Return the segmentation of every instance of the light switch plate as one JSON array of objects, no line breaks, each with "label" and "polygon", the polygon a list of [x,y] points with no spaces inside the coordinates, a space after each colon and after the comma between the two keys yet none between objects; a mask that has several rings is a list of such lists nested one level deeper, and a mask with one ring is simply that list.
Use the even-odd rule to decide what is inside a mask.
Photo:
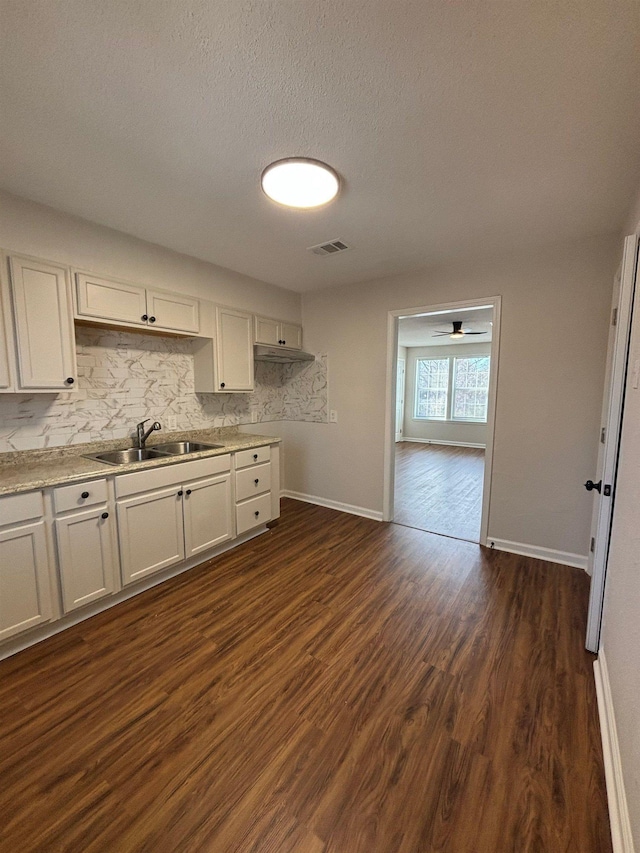
[{"label": "light switch plate", "polygon": [[329,422],[332,423],[337,423],[338,421],[338,417],[337,410],[330,410],[329,415]]},{"label": "light switch plate", "polygon": [[164,421],[165,419],[165,425],[168,430],[177,430],[177,415],[166,415]]}]

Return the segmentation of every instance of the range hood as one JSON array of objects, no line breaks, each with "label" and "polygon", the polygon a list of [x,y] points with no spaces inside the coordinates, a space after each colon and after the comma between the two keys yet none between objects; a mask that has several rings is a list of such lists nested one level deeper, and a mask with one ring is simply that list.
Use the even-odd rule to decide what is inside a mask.
[{"label": "range hood", "polygon": [[315,360],[315,355],[299,350],[285,348],[278,346],[275,347],[262,345],[254,345],[254,360],[281,363],[310,362]]}]

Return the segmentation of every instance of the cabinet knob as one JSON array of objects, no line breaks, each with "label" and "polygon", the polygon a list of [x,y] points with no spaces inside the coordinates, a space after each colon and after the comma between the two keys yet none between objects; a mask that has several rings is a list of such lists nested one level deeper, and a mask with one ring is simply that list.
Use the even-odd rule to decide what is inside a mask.
[{"label": "cabinet knob", "polygon": [[75,381],[73,377],[69,377],[65,380],[66,384],[72,385],[74,382]]},{"label": "cabinet knob", "polygon": [[220,382],[220,387],[223,388],[225,387],[225,383],[223,381],[221,384]]},{"label": "cabinet knob", "polygon": [[181,497],[182,495],[183,497],[183,490],[179,490],[181,491],[178,491],[177,495]]},{"label": "cabinet knob", "polygon": [[284,345],[286,345],[286,340],[282,340],[281,344],[282,343]]},{"label": "cabinet knob", "polygon": [[143,314],[141,318],[142,320],[146,322],[149,318],[147,314]]},{"label": "cabinet knob", "polygon": [[258,459],[258,454],[253,454],[253,459],[256,460]]},{"label": "cabinet knob", "polygon": [[254,515],[256,516],[254,517],[258,517],[260,513],[259,511],[255,511]]},{"label": "cabinet knob", "polygon": [[109,516],[109,514],[108,512],[104,512],[103,514],[102,512],[101,518],[106,520]]},{"label": "cabinet knob", "polygon": [[156,322],[156,320],[155,316],[150,316],[149,318],[149,322],[152,323]]},{"label": "cabinet knob", "polygon": [[186,490],[186,495],[190,495],[192,492],[191,488]]},{"label": "cabinet knob", "polygon": [[90,494],[88,491],[83,491],[81,494],[81,498],[84,499],[88,498]]},{"label": "cabinet knob", "polygon": [[283,342],[284,341],[280,340],[278,342],[281,346]]},{"label": "cabinet knob", "polygon": [[254,481],[255,484],[257,485],[259,483],[259,479],[257,477]]}]

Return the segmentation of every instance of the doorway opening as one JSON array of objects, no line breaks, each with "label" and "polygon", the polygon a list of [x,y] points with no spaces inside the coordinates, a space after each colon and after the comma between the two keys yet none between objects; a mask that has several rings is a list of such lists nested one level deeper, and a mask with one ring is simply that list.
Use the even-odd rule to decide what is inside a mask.
[{"label": "doorway opening", "polygon": [[500,297],[486,299],[395,311],[389,313],[387,415],[385,458],[385,520],[455,538],[487,544],[500,324]]}]

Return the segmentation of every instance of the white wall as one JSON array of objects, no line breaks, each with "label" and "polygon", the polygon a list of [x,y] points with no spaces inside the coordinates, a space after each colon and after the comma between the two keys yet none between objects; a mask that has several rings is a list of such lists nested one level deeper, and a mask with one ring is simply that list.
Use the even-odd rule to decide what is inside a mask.
[{"label": "white wall", "polygon": [[13,252],[28,254],[74,266],[91,272],[192,295],[249,311],[296,322],[300,320],[300,294],[257,280],[116,231],[4,192],[0,190],[0,247]]},{"label": "white wall", "polygon": [[479,355],[490,355],[491,343],[476,343],[472,344],[458,344],[454,346],[420,347],[407,347],[407,385],[405,399],[405,439],[414,439],[486,445],[487,425],[479,423],[451,422],[432,421],[415,418],[416,370],[416,362],[418,358],[471,357]]},{"label": "white wall", "polygon": [[588,550],[591,502],[581,485],[595,469],[613,273],[619,260],[619,238],[612,236],[574,242],[524,254],[506,254],[491,261],[432,269],[347,287],[337,287],[303,295],[304,346],[329,353],[329,408],[338,410],[338,424],[289,424],[286,481],[288,489],[378,511],[382,511],[387,312],[502,294],[502,331],[498,383],[493,486],[489,530],[492,537],[584,555]]}]

